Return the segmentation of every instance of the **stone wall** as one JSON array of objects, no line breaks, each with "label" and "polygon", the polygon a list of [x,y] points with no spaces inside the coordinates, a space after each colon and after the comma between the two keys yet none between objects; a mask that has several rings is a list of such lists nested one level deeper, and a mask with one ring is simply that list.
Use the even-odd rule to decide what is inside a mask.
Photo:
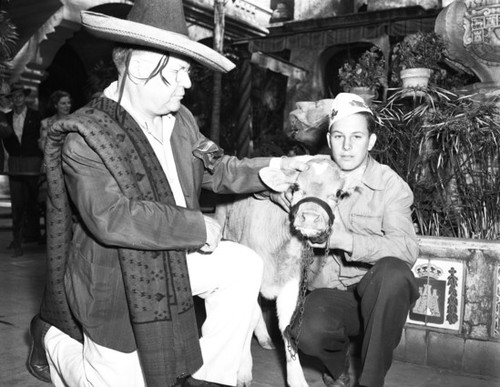
[{"label": "stone wall", "polygon": [[419,284],[421,297],[409,315],[402,339],[395,353],[395,359],[423,365],[453,370],[462,373],[475,374],[500,378],[500,300],[500,242],[469,240],[452,238],[420,237],[421,252],[413,270]]}]

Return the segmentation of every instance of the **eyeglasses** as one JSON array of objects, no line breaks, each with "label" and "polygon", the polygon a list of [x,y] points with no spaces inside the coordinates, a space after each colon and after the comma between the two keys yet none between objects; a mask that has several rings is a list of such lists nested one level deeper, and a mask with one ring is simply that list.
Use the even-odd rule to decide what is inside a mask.
[{"label": "eyeglasses", "polygon": [[[182,79],[182,76],[185,75],[189,77],[191,72],[191,68],[182,68],[178,70],[172,70],[165,72],[168,74],[172,74],[172,78],[173,80],[174,78],[176,83],[180,83]],[[168,81],[166,75],[165,77],[162,70],[159,74],[160,78],[165,85],[170,86],[171,82]]]},{"label": "eyeglasses", "polygon": [[127,64],[127,72],[130,77],[147,82],[159,75],[160,78],[165,85],[169,86],[173,83],[181,83],[183,79],[182,77],[185,75],[189,78],[191,67],[189,63],[182,67],[176,70],[168,69],[167,68],[168,61],[169,57],[164,55],[159,61],[154,61],[150,58],[142,57],[141,59],[143,64],[147,64],[146,69],[150,65],[154,66],[150,73],[148,77],[138,77],[137,75],[131,74],[128,70],[128,61],[131,59],[128,59]]}]

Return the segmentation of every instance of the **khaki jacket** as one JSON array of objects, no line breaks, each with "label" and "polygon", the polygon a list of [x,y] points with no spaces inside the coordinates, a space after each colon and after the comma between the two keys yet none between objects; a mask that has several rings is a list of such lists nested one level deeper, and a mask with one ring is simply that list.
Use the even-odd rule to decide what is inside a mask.
[{"label": "khaki jacket", "polygon": [[389,167],[381,164],[370,157],[360,186],[355,189],[350,196],[340,201],[336,212],[335,227],[340,227],[353,234],[353,250],[351,254],[340,251],[333,251],[331,255],[322,259],[316,259],[311,267],[312,275],[317,277],[309,283],[311,289],[326,287],[344,289],[348,286],[358,283],[363,276],[372,265],[382,258],[392,256],[407,262],[412,267],[419,253],[415,231],[411,217],[411,207],[413,203],[413,194],[406,182]]}]

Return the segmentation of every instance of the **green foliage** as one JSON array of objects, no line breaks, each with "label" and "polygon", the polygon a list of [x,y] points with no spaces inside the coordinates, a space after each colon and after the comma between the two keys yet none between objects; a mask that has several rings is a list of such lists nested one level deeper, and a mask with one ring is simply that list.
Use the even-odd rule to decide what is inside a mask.
[{"label": "green foliage", "polygon": [[356,62],[352,61],[348,61],[343,64],[338,73],[340,81],[340,86],[346,91],[350,91],[354,87],[368,87],[372,89],[387,84],[385,66],[385,59],[381,50],[374,46],[369,50],[365,51],[362,55]]},{"label": "green foliage", "polygon": [[13,58],[11,58],[18,39],[18,34],[15,25],[11,21],[7,13],[3,9],[0,13],[0,71],[8,69],[8,65],[7,62]]},{"label": "green foliage", "polygon": [[498,239],[500,235],[500,169],[499,165],[500,115],[494,102],[476,101],[470,96],[461,97],[451,92],[435,87],[430,87],[425,91],[420,91],[420,97],[410,98],[402,91],[396,93],[383,105],[378,105],[378,115],[381,126],[378,132],[378,143],[375,157],[395,169],[409,184],[415,194],[414,219],[423,235],[486,239]]},{"label": "green foliage", "polygon": [[446,46],[440,35],[434,32],[418,32],[407,36],[401,41],[393,46],[391,58],[392,66],[392,81],[398,83],[400,70],[412,68],[428,68],[432,70],[439,70],[439,64],[443,59],[446,48]]}]

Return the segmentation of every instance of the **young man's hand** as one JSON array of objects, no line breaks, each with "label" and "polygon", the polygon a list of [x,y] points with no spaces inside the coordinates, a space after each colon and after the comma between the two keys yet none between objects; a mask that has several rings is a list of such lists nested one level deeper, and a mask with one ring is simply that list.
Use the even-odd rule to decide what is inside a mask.
[{"label": "young man's hand", "polygon": [[331,234],[329,239],[327,241],[320,243],[313,243],[309,241],[309,246],[316,248],[326,248],[328,242],[328,248],[333,249],[337,249],[342,250],[350,254],[352,253],[353,247],[353,237],[351,233],[341,228],[336,228],[334,227]]},{"label": "young man's hand", "polygon": [[282,208],[285,212],[289,213],[290,211],[290,206],[292,198],[292,193],[290,188],[289,190],[288,190],[284,192],[270,192],[269,196],[270,200]]}]

